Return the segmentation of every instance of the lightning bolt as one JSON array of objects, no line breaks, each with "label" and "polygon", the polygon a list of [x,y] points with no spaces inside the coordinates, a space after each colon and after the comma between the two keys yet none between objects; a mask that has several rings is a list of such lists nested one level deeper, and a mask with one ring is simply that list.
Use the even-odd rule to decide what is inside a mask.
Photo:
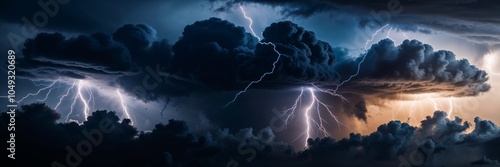
[{"label": "lightning bolt", "polygon": [[27,93],[29,94],[25,96],[19,100],[18,99],[18,104],[19,104],[24,100],[29,97],[34,96],[36,96],[40,94],[41,92],[50,88],[49,92],[47,93],[48,95],[53,88],[52,87],[57,83],[61,81],[59,79],[52,82],[52,83],[40,89],[35,93]]},{"label": "lightning bolt", "polygon": [[350,76],[349,78],[343,81],[339,84],[338,84],[334,90],[328,90],[333,94],[337,94],[338,89],[344,84],[348,82],[358,75],[360,71],[361,67],[361,64],[365,61],[367,53],[368,48],[368,44],[372,41],[373,41],[375,37],[378,33],[390,25],[388,24],[385,25],[379,29],[373,34],[372,33],[372,38],[366,41],[365,46],[364,48],[366,53],[364,54],[360,62],[358,63],[356,73],[351,75]]},{"label": "lightning bolt", "polygon": [[278,55],[275,61],[273,62],[271,70],[261,75],[258,80],[251,81],[243,90],[239,91],[231,101],[227,103],[224,107],[226,107],[235,102],[239,96],[243,93],[244,93],[254,84],[256,84],[262,81],[265,76],[266,78],[266,76],[274,73],[276,66],[282,55],[278,50],[277,52],[276,46],[271,42],[262,42],[260,41],[261,39],[257,36],[252,27],[253,21],[250,17],[248,17],[245,11],[241,5],[240,4],[240,9],[245,19],[249,20],[249,26],[248,26],[253,36],[257,38],[259,41],[259,44],[267,45],[271,45],[273,48],[274,52]]},{"label": "lightning bolt", "polygon": [[124,102],[122,95],[119,90],[118,88],[116,91],[116,92],[119,98],[121,106],[123,110],[123,111],[128,119],[132,120],[130,116],[127,108]]},{"label": "lightning bolt", "polygon": [[307,140],[308,139],[311,137],[310,134],[310,129],[311,127],[310,122],[311,118],[309,117],[310,115],[310,111],[315,103],[314,90],[313,92],[312,88],[309,88],[309,90],[311,94],[311,101],[310,105],[305,109],[304,115],[306,122],[306,140],[304,145],[307,149],[308,145]]},{"label": "lightning bolt", "polygon": [[[82,89],[81,91],[83,85],[85,84],[84,81],[80,80],[79,81],[77,88],[77,95],[81,102],[84,106],[83,112],[85,121],[86,121],[88,116],[89,108],[87,101],[84,97],[82,93]],[[72,107],[73,109],[73,104]]]},{"label": "lightning bolt", "polygon": [[[305,139],[304,146],[307,147],[308,146],[307,139],[312,138],[311,132],[314,127],[326,137],[331,135],[327,130],[327,129],[324,125],[324,123],[328,124],[327,120],[323,118],[322,111],[326,111],[329,116],[334,119],[340,131],[340,126],[348,127],[346,128],[351,129],[340,121],[338,117],[334,115],[333,111],[331,110],[332,106],[330,106],[319,100],[315,93],[317,91],[330,94],[332,92],[325,92],[317,87],[318,86],[313,85],[313,87],[308,87],[307,90],[309,94],[310,102],[307,106],[303,111],[302,115],[305,119],[306,128],[304,132],[292,141],[293,143],[301,137],[305,135]],[[289,108],[283,111],[281,117],[285,117],[284,122],[284,127],[286,128],[293,118],[297,111],[301,109],[300,105],[302,101],[304,94],[304,88],[301,88],[300,93],[295,100],[294,104]],[[313,113],[317,115],[316,120],[313,116]],[[322,107],[326,110],[321,110]],[[341,97],[340,95],[336,97]]]},{"label": "lightning bolt", "polygon": [[[85,122],[91,111],[94,110],[96,104],[95,100],[94,91],[89,83],[83,80],[77,80],[75,79],[72,84],[65,89],[59,99],[55,105],[54,109],[57,110],[61,105],[65,99],[71,95],[73,97],[70,106],[70,110],[65,117],[65,122],[72,121],[69,117],[73,114],[76,109],[75,107],[77,103],[83,106],[82,112]],[[17,101],[20,103],[31,97],[35,96],[39,96],[42,92],[46,91],[43,99],[39,99],[36,101],[46,101],[53,93],[56,88],[61,89],[62,84],[66,85],[66,83],[63,83],[61,79],[57,79],[48,84],[43,83],[39,83],[32,81],[36,87],[44,86],[35,92],[29,93]],[[123,110],[124,114],[128,119],[132,120],[129,112],[124,102],[121,92],[117,88],[116,94],[117,98],[115,99],[120,100],[120,104]],[[1,95],[0,98],[4,98]]]},{"label": "lightning bolt", "polygon": [[65,94],[62,96],[61,97],[59,100],[59,101],[54,108],[55,109],[57,109],[60,105],[64,98],[66,98],[69,94],[72,89],[74,89],[76,82],[76,80],[75,80],[72,85],[72,86],[67,89]]}]

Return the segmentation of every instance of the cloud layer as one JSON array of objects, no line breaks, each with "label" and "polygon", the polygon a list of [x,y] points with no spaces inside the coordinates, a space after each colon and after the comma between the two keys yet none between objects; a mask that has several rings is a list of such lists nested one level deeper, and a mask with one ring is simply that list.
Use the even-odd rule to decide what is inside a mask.
[{"label": "cloud layer", "polygon": [[[482,149],[499,148],[500,130],[493,122],[476,118],[474,122],[474,129],[469,133],[464,133],[471,125],[457,117],[453,120],[447,119],[444,111],[438,111],[421,122],[418,128],[399,121],[391,121],[378,127],[376,131],[367,135],[351,134],[349,138],[338,140],[327,138],[308,139],[308,149],[296,152],[288,145],[278,140],[270,127],[255,132],[250,128],[245,128],[231,134],[227,129],[203,132],[196,135],[190,133],[186,123],[172,119],[165,124],[157,124],[151,132],[138,132],[131,124],[130,120],[126,119],[120,121],[115,112],[101,111],[93,112],[83,124],[69,123],[56,123],[61,118],[58,113],[40,102],[23,106],[16,113],[16,157],[24,161],[15,161],[22,166],[40,165],[45,166],[69,166],[73,165],[86,166],[222,166],[277,166],[329,166],[333,165],[352,166],[371,164],[379,166],[416,165],[435,166],[448,165],[452,166],[498,164],[499,154],[498,149],[493,149],[484,153]],[[10,115],[4,112],[0,116],[0,126],[6,130]],[[2,139],[8,140],[8,133],[2,133]],[[409,160],[416,157],[422,158],[418,160]],[[468,155],[461,155],[466,150]]]}]

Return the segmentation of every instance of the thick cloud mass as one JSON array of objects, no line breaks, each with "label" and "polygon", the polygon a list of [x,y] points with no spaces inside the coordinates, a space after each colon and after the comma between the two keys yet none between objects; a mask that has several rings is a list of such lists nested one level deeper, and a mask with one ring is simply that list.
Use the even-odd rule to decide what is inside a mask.
[{"label": "thick cloud mass", "polygon": [[47,33],[42,33],[33,39],[28,39],[25,43],[25,47],[23,50],[24,58],[20,67],[22,72],[27,74],[31,77],[48,78],[54,79],[61,75],[77,78],[85,78],[91,75],[120,75],[132,73],[138,69],[132,61],[128,50],[121,44],[113,40],[109,34],[97,33],[87,36],[83,35],[73,38],[66,39],[62,34],[58,33],[49,34]]},{"label": "thick cloud mass", "polygon": [[[347,138],[336,140],[331,138],[309,139],[307,150],[295,151],[288,145],[277,140],[270,127],[255,132],[250,127],[231,133],[226,129],[196,134],[189,133],[189,129],[183,121],[171,120],[166,124],[157,124],[151,132],[138,132],[131,124],[130,120],[126,119],[120,121],[115,112],[101,111],[93,112],[83,124],[69,123],[57,123],[61,115],[40,102],[23,106],[16,113],[16,159],[24,159],[16,162],[20,166],[69,166],[68,162],[82,166],[132,166],[136,167],[149,166],[194,166],[198,167],[233,166],[283,166],[363,166],[369,164],[375,166],[438,166],[497,165],[500,158],[499,146],[500,130],[496,125],[487,120],[475,119],[475,129],[470,133],[464,133],[471,125],[457,117],[453,120],[447,119],[444,111],[436,111],[433,116],[428,116],[418,128],[399,121],[391,121],[378,127],[376,131],[368,135],[352,134]],[[4,112],[0,116],[0,127],[6,131],[10,116]],[[2,133],[1,138],[6,142],[9,138],[8,133]],[[82,144],[86,141],[93,146],[87,150]],[[418,156],[420,160],[409,160]],[[489,149],[486,153],[481,149]],[[460,155],[466,151],[467,155]],[[469,140],[473,138],[482,140]]]},{"label": "thick cloud mass", "polygon": [[[159,87],[155,93],[151,91],[140,94],[134,91],[134,87],[143,85],[145,76],[153,73],[157,76],[162,72],[172,56],[172,50],[171,46],[167,40],[158,40],[156,36],[156,30],[146,25],[140,24],[134,25],[128,24],[117,29],[115,33],[111,34],[103,33],[94,33],[90,35],[81,35],[74,37],[66,37],[59,33],[40,33],[33,39],[29,39],[25,41],[23,52],[24,57],[19,58],[18,76],[38,80],[48,80],[70,78],[77,79],[96,80],[112,85],[118,85],[129,91],[129,94],[135,95],[144,100],[149,100],[156,99],[169,93],[176,93],[167,86]],[[161,84],[170,84],[162,80]],[[148,66],[151,70],[147,71]]]},{"label": "thick cloud mass", "polygon": [[[276,67],[275,72],[268,80],[284,84],[284,82],[289,82],[289,84],[307,84],[311,82],[332,81],[337,78],[338,78],[333,70],[333,64],[335,61],[335,56],[332,47],[327,43],[317,39],[314,33],[303,28],[294,23],[288,21],[285,21],[272,24],[263,31],[263,38],[262,42],[272,42],[276,47],[275,49],[282,54],[281,58]],[[256,56],[251,62],[250,60],[251,66],[247,71],[257,72],[258,75],[270,70],[261,68],[272,66],[271,62],[275,62],[277,54],[272,46],[273,45],[264,45],[260,44],[255,51]]]},{"label": "thick cloud mass", "polygon": [[237,81],[239,68],[244,61],[252,57],[257,41],[257,39],[245,31],[243,27],[236,26],[230,22],[216,18],[212,18],[207,20],[199,21],[185,27],[183,35],[173,46],[174,55],[168,67],[167,72],[174,76],[191,82],[203,84],[212,88],[225,89],[229,89],[233,88]]},{"label": "thick cloud mass", "polygon": [[[259,79],[263,74],[272,70],[273,64],[279,56],[274,49],[283,54],[277,63],[273,74],[268,77],[264,78],[264,85],[273,86],[282,86],[294,84],[308,84],[315,81],[331,81],[336,77],[332,66],[335,60],[332,47],[327,43],[316,39],[314,33],[288,21],[274,23],[267,27],[263,33],[264,39],[258,44],[257,38],[248,33],[244,29],[226,21],[216,18],[212,18],[207,20],[199,21],[187,26],[184,30],[183,35],[173,46],[174,55],[167,71],[171,77],[205,85],[217,89],[234,90],[235,88],[242,89],[248,82]],[[275,48],[270,44],[266,42],[271,42],[277,47]]]},{"label": "thick cloud mass", "polygon": [[[382,96],[390,97],[398,93],[407,93],[411,94],[424,93],[433,93],[438,92],[446,96],[475,96],[490,89],[490,85],[486,83],[488,79],[486,72],[472,65],[465,59],[457,60],[452,52],[442,50],[438,51],[434,51],[432,46],[422,43],[416,40],[405,40],[400,46],[395,46],[392,40],[386,39],[375,44],[367,51],[365,60],[362,62],[359,74],[353,81],[346,85],[344,89],[349,92],[356,91],[361,94],[374,94]],[[352,74],[356,73],[357,68],[352,64],[358,64],[363,60],[363,56],[356,59],[348,58],[342,58],[335,66],[343,78],[347,78]],[[345,52],[340,52],[339,57],[346,56]]]},{"label": "thick cloud mass", "polygon": [[74,37],[65,37],[59,33],[51,34],[43,33],[25,43],[24,55],[19,66],[21,75],[34,79],[54,79],[62,76],[79,79],[94,79],[103,80],[112,85],[117,85],[143,100],[167,99],[173,96],[185,95],[195,92],[234,91],[243,89],[252,81],[258,80],[263,74],[267,73],[260,83],[252,85],[251,89],[284,89],[315,85],[324,88],[336,88],[340,81],[348,78],[357,72],[358,64],[361,64],[359,74],[339,89],[349,101],[338,106],[348,115],[366,121],[367,105],[376,103],[370,96],[376,96],[389,99],[394,98],[397,94],[438,93],[444,96],[475,96],[490,89],[486,73],[472,65],[465,59],[457,60],[451,51],[434,51],[431,46],[415,40],[407,40],[397,47],[389,38],[375,44],[367,51],[365,60],[361,63],[363,57],[353,58],[345,48],[334,48],[327,43],[316,38],[315,34],[289,21],[273,23],[263,31],[263,38],[260,42],[243,28],[218,18],[212,18],[187,25],[178,41],[172,46],[165,40],[158,40],[154,29],[146,25],[125,25],[116,30],[113,34],[99,33]]}]

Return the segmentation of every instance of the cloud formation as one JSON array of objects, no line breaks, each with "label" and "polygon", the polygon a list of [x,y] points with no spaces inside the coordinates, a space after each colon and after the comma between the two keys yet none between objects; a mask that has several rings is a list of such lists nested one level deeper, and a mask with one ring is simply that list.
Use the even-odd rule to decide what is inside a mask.
[{"label": "cloud formation", "polygon": [[197,92],[234,91],[243,89],[249,82],[257,80],[265,73],[271,71],[274,65],[274,72],[266,77],[258,84],[253,85],[250,89],[284,89],[300,87],[308,87],[314,84],[324,89],[331,88],[335,89],[339,83],[357,72],[357,66],[361,63],[359,74],[338,90],[350,101],[339,105],[346,114],[366,121],[366,106],[377,102],[366,100],[368,96],[376,96],[392,100],[397,94],[438,93],[443,96],[475,96],[490,89],[486,72],[472,65],[465,59],[457,60],[451,51],[434,51],[432,46],[413,40],[407,40],[396,46],[392,40],[386,39],[374,44],[366,53],[366,59],[362,62],[364,55],[355,58],[344,48],[334,48],[327,43],[316,38],[315,33],[289,21],[273,23],[263,31],[263,41],[259,41],[242,27],[218,18],[210,18],[186,26],[181,37],[172,45],[166,40],[157,39],[156,30],[149,26],[141,24],[135,25],[124,25],[111,34],[98,33],[68,37],[58,33],[43,33],[25,42],[24,55],[19,66],[21,75],[33,79],[55,79],[61,77],[84,79],[104,80],[110,85],[118,85],[132,95],[145,101],[170,98]]},{"label": "cloud formation", "polygon": [[342,78],[348,78],[351,74],[355,74],[357,70],[357,64],[361,63],[359,74],[348,84],[346,84],[344,89],[349,92],[356,91],[367,94],[376,94],[380,96],[391,96],[398,93],[416,94],[421,93],[429,93],[438,92],[444,96],[474,96],[489,90],[492,87],[486,83],[488,77],[486,72],[469,63],[467,59],[456,59],[454,52],[444,50],[434,51],[433,47],[416,40],[406,40],[401,44],[396,46],[392,40],[384,39],[375,44],[367,51],[366,55],[362,55],[355,59],[350,57],[345,50],[339,49],[337,56],[343,58],[334,65]]},{"label": "cloud formation", "polygon": [[[391,121],[378,127],[375,132],[365,135],[351,133],[350,137],[337,140],[328,137],[308,140],[308,148],[301,151],[295,151],[288,145],[278,140],[270,127],[254,132],[252,128],[244,128],[231,134],[227,129],[192,134],[184,121],[170,120],[165,124],[157,124],[151,132],[138,132],[128,119],[120,120],[113,111],[94,111],[83,124],[69,123],[57,123],[61,116],[56,111],[39,102],[23,106],[16,112],[16,157],[25,161],[15,161],[22,166],[42,165],[47,166],[69,166],[73,165],[86,166],[231,166],[239,165],[274,166],[316,166],[345,165],[354,166],[370,164],[379,166],[416,165],[434,166],[449,165],[454,166],[472,164],[470,165],[498,164],[499,154],[498,149],[494,149],[484,154],[479,148],[498,148],[498,140],[500,137],[499,128],[491,122],[475,118],[475,129],[470,133],[464,132],[470,125],[457,117],[453,120],[447,119],[444,111],[436,111],[433,116],[428,116],[418,128],[399,121]],[[6,129],[10,116],[4,112],[0,114],[0,126]],[[408,156],[419,156],[422,161],[409,161]],[[457,158],[458,155],[467,149],[468,155]],[[485,140],[467,140],[479,136]],[[8,140],[7,133],[2,133],[2,139]]]}]

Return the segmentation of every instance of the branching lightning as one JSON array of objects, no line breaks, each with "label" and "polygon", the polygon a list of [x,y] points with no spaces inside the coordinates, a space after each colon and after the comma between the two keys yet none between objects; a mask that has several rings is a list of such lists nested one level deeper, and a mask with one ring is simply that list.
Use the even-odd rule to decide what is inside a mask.
[{"label": "branching lightning", "polygon": [[[49,98],[49,96],[53,96],[54,89],[63,87],[67,88],[62,92],[64,92],[57,101],[54,107],[56,111],[70,94],[73,98],[69,106],[70,110],[65,117],[65,122],[72,121],[70,117],[76,109],[78,103],[83,107],[81,111],[85,121],[86,121],[91,111],[94,110],[96,104],[93,90],[91,85],[87,82],[83,80],[74,80],[70,86],[64,86],[67,84],[60,79],[57,79],[49,84],[37,83],[33,81],[33,84],[38,87],[44,86],[33,93],[29,93],[17,101],[20,103],[31,97],[40,96],[42,92],[45,92],[43,99],[36,100],[46,102]],[[116,92],[117,99],[120,100],[120,104],[125,116],[127,118],[132,120],[128,109],[125,104],[122,95],[118,89]]]},{"label": "branching lightning", "polygon": [[[321,90],[316,87],[308,87],[307,90],[309,93],[310,102],[304,110],[303,108],[303,116],[305,120],[305,131],[295,139],[291,142],[297,141],[296,140],[305,135],[305,141],[304,146],[306,147],[308,146],[307,139],[312,138],[311,132],[313,127],[316,127],[318,131],[326,137],[332,135],[328,131],[324,124],[328,124],[328,121],[324,118],[322,113],[325,112],[335,121],[340,130],[340,126],[348,127],[343,123],[339,119],[333,112],[331,109],[332,107],[319,100],[315,93],[317,91],[330,94],[332,92],[325,92]],[[301,110],[302,98],[304,98],[304,88],[301,88],[300,94],[297,97],[293,105],[289,108],[281,112],[284,118],[285,116],[284,123],[285,128],[287,127],[293,117],[297,112],[297,110]],[[317,119],[312,116],[316,113]],[[341,97],[340,95],[336,97]]]},{"label": "branching lightning", "polygon": [[[330,95],[338,97],[344,101],[349,102],[345,97],[338,93],[339,88],[350,81],[360,73],[361,65],[365,60],[368,53],[368,45],[374,40],[376,35],[383,31],[390,25],[388,23],[377,30],[372,34],[371,39],[367,40],[364,47],[365,53],[361,55],[362,57],[357,66],[356,72],[343,81],[336,85],[334,89],[323,89],[312,83],[307,89],[310,95],[310,101],[306,108],[301,108],[302,98],[304,98],[304,88],[301,88],[300,93],[295,100],[293,106],[281,112],[285,119],[284,122],[285,129],[300,109],[303,110],[302,116],[305,118],[305,131],[298,137],[291,142],[293,142],[305,134],[306,140],[303,146],[308,147],[307,139],[315,136],[311,133],[313,128],[317,128],[318,131],[325,136],[331,136],[324,125],[329,123],[323,117],[325,111],[337,124],[338,127],[343,126],[348,127],[342,123],[336,115],[331,110],[332,107],[319,100],[315,93],[315,91],[326,93]],[[245,19],[247,19],[249,23],[248,27],[252,35],[258,39],[260,44],[273,46],[274,52],[278,54],[277,59],[273,62],[273,66],[271,70],[261,75],[259,79],[251,82],[241,91],[239,91],[231,101],[224,106],[226,107],[236,101],[239,96],[247,91],[252,85],[260,82],[268,75],[273,74],[277,63],[283,55],[278,51],[276,50],[276,46],[270,42],[261,42],[261,38],[259,38],[252,27],[253,23],[252,18],[248,17],[243,7],[240,5],[239,7]],[[409,120],[414,113],[417,100],[412,103]],[[430,98],[425,99],[431,101],[435,110],[439,109],[438,105],[434,99]],[[453,111],[453,97],[450,97],[450,102],[449,117]],[[393,28],[392,26],[388,30],[386,38],[390,39],[390,34]],[[403,31],[404,38],[409,39],[404,32]],[[421,98],[417,101],[423,100]]]}]

